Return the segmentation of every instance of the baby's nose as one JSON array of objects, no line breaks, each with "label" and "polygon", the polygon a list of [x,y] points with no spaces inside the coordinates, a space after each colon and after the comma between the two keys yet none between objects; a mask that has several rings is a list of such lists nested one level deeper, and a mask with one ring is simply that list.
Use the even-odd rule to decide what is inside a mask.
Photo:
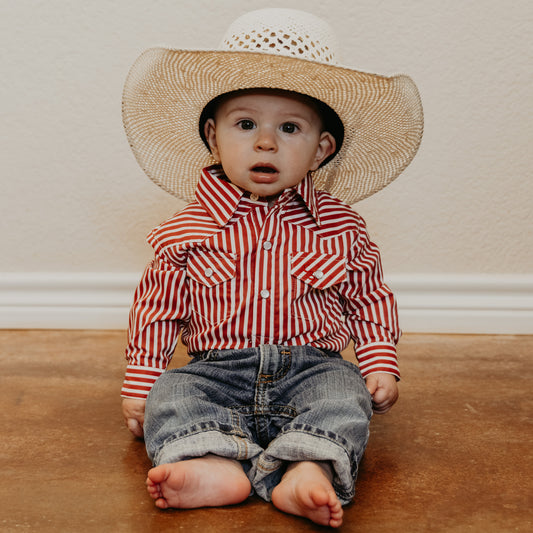
[{"label": "baby's nose", "polygon": [[274,151],[277,149],[277,145],[274,133],[267,129],[262,129],[258,131],[255,147],[257,150],[268,151]]}]

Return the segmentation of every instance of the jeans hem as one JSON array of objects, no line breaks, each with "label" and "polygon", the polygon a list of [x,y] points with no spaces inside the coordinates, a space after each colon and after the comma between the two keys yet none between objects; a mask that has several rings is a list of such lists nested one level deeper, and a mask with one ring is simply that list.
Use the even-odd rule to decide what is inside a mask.
[{"label": "jeans hem", "polygon": [[351,502],[355,494],[355,482],[358,471],[358,463],[364,452],[365,446],[363,445],[358,453],[351,452],[342,444],[342,439],[336,440],[332,435],[312,434],[307,427],[306,430],[293,430],[285,431],[270,443],[269,447],[254,462],[253,473],[251,472],[250,479],[257,494],[265,500],[270,501],[272,491],[281,481],[287,463],[302,461],[326,462],[331,465],[333,472],[332,485],[342,505],[346,505]]},{"label": "jeans hem", "polygon": [[247,461],[258,455],[263,451],[261,447],[241,435],[221,431],[217,429],[208,430],[202,429],[198,431],[184,436],[173,437],[164,443],[153,458],[154,465],[164,464],[177,462],[212,454],[240,461]]}]

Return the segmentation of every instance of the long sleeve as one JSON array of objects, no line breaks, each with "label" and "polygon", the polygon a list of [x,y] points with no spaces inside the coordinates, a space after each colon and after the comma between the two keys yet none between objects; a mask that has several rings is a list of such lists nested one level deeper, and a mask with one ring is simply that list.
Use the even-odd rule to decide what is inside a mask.
[{"label": "long sleeve", "polygon": [[164,372],[173,355],[182,325],[188,318],[189,304],[185,269],[178,268],[155,254],[156,258],[145,270],[134,296],[134,302],[130,312],[129,323],[128,342],[126,357],[128,364],[121,395],[126,398],[145,399],[157,378]]},{"label": "long sleeve", "polygon": [[400,374],[397,361],[396,346],[401,334],[398,322],[397,305],[393,294],[389,287],[384,283],[380,255],[377,246],[369,240],[364,222],[361,218],[358,236],[352,247],[353,256],[348,260],[348,280],[341,288],[341,294],[345,301],[344,310],[347,324],[355,343],[355,353],[363,376],[378,372],[390,373],[399,378]]}]

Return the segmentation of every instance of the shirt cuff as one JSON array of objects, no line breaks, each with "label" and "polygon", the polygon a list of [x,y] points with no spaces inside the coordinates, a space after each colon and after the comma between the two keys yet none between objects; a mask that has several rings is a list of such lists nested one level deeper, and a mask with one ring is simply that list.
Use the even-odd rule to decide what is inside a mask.
[{"label": "shirt cuff", "polygon": [[147,396],[157,379],[165,370],[149,367],[129,365],[128,364],[124,381],[122,388],[121,395],[123,398],[138,399],[146,400]]},{"label": "shirt cuff", "polygon": [[395,345],[386,343],[371,343],[356,348],[356,356],[359,363],[359,368],[364,379],[372,373],[386,373],[394,375],[399,381],[400,375]]}]

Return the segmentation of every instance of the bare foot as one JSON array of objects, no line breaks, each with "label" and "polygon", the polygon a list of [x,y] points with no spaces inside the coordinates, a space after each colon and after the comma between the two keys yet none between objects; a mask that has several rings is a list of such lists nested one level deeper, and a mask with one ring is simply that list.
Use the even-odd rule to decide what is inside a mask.
[{"label": "bare foot", "polygon": [[155,505],[163,510],[170,507],[177,508],[195,508],[207,506],[222,506],[236,504],[245,500],[250,495],[251,485],[238,461],[213,455],[208,455],[203,457],[167,464],[163,464],[151,469],[148,473],[146,483],[149,494],[155,501]]},{"label": "bare foot", "polygon": [[326,464],[308,461],[292,463],[276,488],[272,491],[272,501],[275,506],[282,511],[307,518],[318,524],[333,527],[338,527],[342,524],[343,510],[331,483],[331,471]]}]

